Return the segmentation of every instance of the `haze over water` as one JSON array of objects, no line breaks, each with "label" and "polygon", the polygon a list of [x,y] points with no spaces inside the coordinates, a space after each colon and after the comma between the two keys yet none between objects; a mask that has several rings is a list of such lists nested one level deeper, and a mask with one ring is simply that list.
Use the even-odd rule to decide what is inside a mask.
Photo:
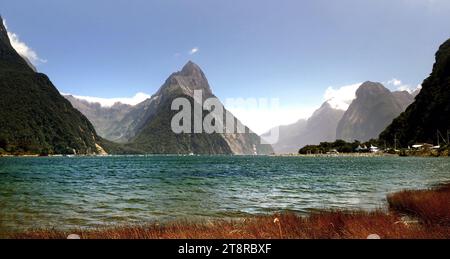
[{"label": "haze over water", "polygon": [[46,227],[61,229],[69,229],[121,224],[141,224],[145,222],[204,217],[219,218],[238,217],[250,214],[261,214],[287,210],[303,213],[318,209],[372,209],[384,207],[387,193],[407,188],[422,188],[450,180],[450,160],[445,158],[389,157],[281,157],[251,156],[115,156],[109,157],[0,158],[0,232]]}]

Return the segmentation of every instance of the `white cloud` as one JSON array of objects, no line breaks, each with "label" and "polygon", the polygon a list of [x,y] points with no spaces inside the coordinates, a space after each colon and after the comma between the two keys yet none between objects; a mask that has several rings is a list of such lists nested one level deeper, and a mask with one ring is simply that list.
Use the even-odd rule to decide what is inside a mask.
[{"label": "white cloud", "polygon": [[151,96],[145,93],[139,92],[132,97],[128,97],[108,98],[95,97],[87,96],[81,96],[63,93],[60,94],[65,95],[71,95],[76,98],[78,99],[85,100],[92,103],[99,103],[103,107],[110,107],[114,105],[115,103],[119,102],[123,104],[135,105],[151,97]]},{"label": "white cloud", "polygon": [[411,94],[418,90],[420,91],[422,89],[422,85],[420,84],[415,87],[411,87],[407,85],[406,86],[402,86],[397,89],[399,91],[406,91],[410,93]]},{"label": "white cloud", "polygon": [[193,48],[189,51],[190,56],[191,55],[193,55],[199,51],[199,48],[197,47],[195,47]]},{"label": "white cloud", "polygon": [[[347,110],[352,101],[356,98],[356,92],[359,87],[362,83],[360,82],[354,84],[342,86],[337,88],[333,87],[328,87],[325,92],[324,96],[324,100],[328,102],[332,107],[336,109]],[[394,91],[408,91],[410,94],[419,89],[421,89],[421,85],[414,87],[404,83],[400,80],[396,78],[395,78],[383,83],[386,87]]]},{"label": "white cloud", "polygon": [[393,78],[385,83],[387,87],[395,91],[406,91],[410,93],[412,93],[417,90],[421,89],[421,85],[417,85],[416,87],[405,84],[400,80],[395,78]]},{"label": "white cloud", "polygon": [[25,43],[20,40],[18,35],[8,30],[8,28],[5,20],[3,20],[3,23],[6,29],[7,29],[7,33],[10,40],[12,46],[17,52],[17,53],[23,57],[27,58],[29,61],[35,65],[37,65],[40,63],[45,63],[48,61],[40,58],[36,52]]},{"label": "white cloud", "polygon": [[359,87],[362,83],[361,82],[349,85],[347,85],[335,88],[331,86],[327,88],[324,94],[324,100],[328,102],[333,108],[343,110],[347,110],[352,101],[356,98],[356,92]]},{"label": "white cloud", "polygon": [[[247,126],[257,134],[262,134],[279,125],[287,125],[295,123],[300,119],[308,119],[318,107],[311,107],[291,106],[291,107],[255,105],[230,105],[227,99],[225,102],[225,107],[237,117],[241,122]],[[324,94],[324,100],[329,102],[332,107],[336,109],[347,110],[352,101],[356,98],[356,91],[362,83],[357,83],[338,87],[328,87]],[[259,104],[256,100],[255,104]]]},{"label": "white cloud", "polygon": [[395,90],[400,91],[406,91],[411,93],[413,91],[410,87],[406,85],[401,85],[403,86],[400,86]]},{"label": "white cloud", "polygon": [[395,78],[394,78],[390,80],[389,79],[388,84],[390,84],[394,86],[400,86],[402,85],[402,81]]}]

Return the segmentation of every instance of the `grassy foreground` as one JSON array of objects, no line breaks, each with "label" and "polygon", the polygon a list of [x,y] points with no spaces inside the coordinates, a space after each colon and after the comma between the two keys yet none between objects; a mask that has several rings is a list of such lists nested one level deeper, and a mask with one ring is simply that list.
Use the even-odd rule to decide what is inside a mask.
[{"label": "grassy foreground", "polygon": [[365,239],[371,234],[376,234],[382,238],[396,239],[401,238],[417,238],[422,239],[435,238],[446,239],[450,238],[450,183],[427,190],[407,190],[392,194],[387,197],[389,208],[388,212],[380,210],[370,212],[364,211],[332,211],[316,212],[304,217],[290,213],[277,214],[269,216],[258,216],[235,221],[219,220],[199,223],[184,221],[180,221],[162,225],[156,223],[147,225],[129,226],[120,226],[112,228],[84,230],[65,232],[53,230],[38,230],[11,235],[12,238],[64,239],[70,234],[78,234],[81,238],[106,239],[196,239],[221,238],[234,239],[252,239],[256,238],[265,239],[327,239],[331,238],[340,239]]}]

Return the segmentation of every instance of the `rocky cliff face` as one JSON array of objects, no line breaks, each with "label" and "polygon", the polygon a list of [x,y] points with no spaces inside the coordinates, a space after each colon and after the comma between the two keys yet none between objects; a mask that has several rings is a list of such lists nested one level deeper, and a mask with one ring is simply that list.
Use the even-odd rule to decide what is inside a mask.
[{"label": "rocky cliff face", "polygon": [[336,138],[351,142],[355,140],[363,141],[367,141],[378,136],[392,121],[395,118],[403,111],[407,103],[404,101],[399,101],[395,95],[398,95],[403,97],[404,93],[394,94],[391,92],[380,83],[368,82],[364,82],[358,89],[356,93],[356,98],[351,104],[339,123],[336,132]]},{"label": "rocky cliff face", "polygon": [[403,111],[412,103],[414,102],[414,97],[415,99],[416,92],[409,93],[408,91],[396,91],[392,93]]},{"label": "rocky cliff face", "polygon": [[[130,136],[129,146],[135,148],[140,149],[148,153],[174,153],[217,154],[268,154],[272,152],[271,146],[261,144],[260,137],[253,133],[245,126],[245,133],[228,133],[226,126],[223,133],[185,133],[177,134],[172,131],[171,126],[171,120],[178,112],[171,109],[172,102],[177,98],[184,98],[188,100],[192,108],[196,102],[194,95],[195,90],[201,91],[202,103],[208,98],[216,98],[213,93],[203,72],[194,62],[188,62],[181,71],[172,74],[155,94],[150,99],[145,102],[146,109],[139,109],[144,111],[139,114],[140,118],[137,122],[133,122],[132,133],[126,133],[125,135]],[[235,125],[243,124],[224,108],[224,114],[228,114],[228,118],[234,121]],[[205,117],[209,112],[203,112],[200,114],[192,114],[192,120],[197,116]],[[226,125],[226,120],[224,115],[224,125]]]}]

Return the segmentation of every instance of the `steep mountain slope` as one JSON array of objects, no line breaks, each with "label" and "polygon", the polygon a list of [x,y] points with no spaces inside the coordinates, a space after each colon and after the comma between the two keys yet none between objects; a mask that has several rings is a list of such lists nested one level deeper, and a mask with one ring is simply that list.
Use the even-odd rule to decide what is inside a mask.
[{"label": "steep mountain slope", "polygon": [[337,109],[332,108],[328,102],[325,102],[319,109],[314,112],[312,116],[308,120],[305,135],[303,136],[305,144],[314,144],[326,141],[334,141],[336,138],[336,128],[339,122],[344,115],[345,111]]},{"label": "steep mountain slope", "polygon": [[[171,126],[172,117],[179,112],[171,110],[172,101],[177,98],[186,98],[191,104],[191,108],[194,104],[194,90],[202,90],[202,100],[215,97],[204,74],[198,66],[192,62],[188,62],[181,71],[172,74],[161,87],[145,104],[145,112],[139,115],[139,120],[130,124],[132,125],[126,135],[131,136],[131,141],[127,145],[134,148],[138,148],[148,153],[175,153],[218,154],[268,154],[272,152],[270,145],[262,145],[259,136],[253,133],[245,126],[246,133],[212,133],[214,134],[201,133],[191,134],[187,133],[177,134],[172,131]],[[192,117],[192,125],[195,116],[200,116],[205,117],[209,112],[204,112],[201,114],[195,114]],[[236,125],[241,123],[233,116],[229,112],[225,110],[225,112],[230,114]]]},{"label": "steep mountain slope", "polygon": [[8,36],[7,31],[3,24],[3,20],[0,16],[0,71],[4,72],[11,71],[34,72],[28,65],[27,61],[20,56],[14,49],[11,44]]},{"label": "steep mountain slope", "polygon": [[0,124],[0,153],[31,153],[35,154],[44,153],[51,153],[69,154],[73,153],[84,154],[100,153],[104,152],[102,146],[103,140],[97,136],[93,126],[80,112],[73,108],[69,101],[62,97],[46,75],[34,72],[27,63],[12,47],[2,20],[0,19]]},{"label": "steep mountain slope", "polygon": [[[333,141],[336,139],[336,128],[338,123],[344,114],[344,110],[335,109],[326,101],[319,109],[315,111],[311,117],[307,120],[300,120],[293,124],[285,126],[281,126],[279,130],[279,139],[278,143],[272,145],[276,153],[297,153],[300,148],[306,145],[315,144],[319,144],[320,142]],[[267,132],[263,137],[267,135]]]},{"label": "steep mountain slope", "polygon": [[396,92],[392,92],[392,93],[403,111],[412,103],[414,102],[414,97],[416,96],[412,95],[416,93],[413,92],[412,94],[408,92],[406,91],[394,91]]},{"label": "steep mountain slope", "polygon": [[356,98],[351,104],[339,123],[336,132],[336,138],[352,142],[353,140],[366,141],[377,137],[380,132],[385,129],[385,127],[391,123],[393,119],[399,115],[404,109],[405,104],[400,104],[395,95],[392,93],[380,83],[368,82],[364,82],[358,89],[356,93]]},{"label": "steep mountain slope", "polygon": [[[210,134],[176,134],[171,129],[171,118],[178,112],[171,109],[172,99],[165,99],[158,107],[156,112],[139,133],[127,146],[142,150],[146,153],[171,154],[187,154],[191,153],[198,154],[233,154],[232,150],[225,140],[221,135],[216,133]],[[191,103],[195,102],[191,97],[181,94],[172,96],[175,98],[181,97],[188,98]],[[191,124],[193,126],[193,118]]]},{"label": "steep mountain slope", "polygon": [[404,147],[417,142],[437,143],[436,135],[438,130],[445,136],[447,130],[450,130],[450,39],[441,45],[436,55],[436,60],[431,74],[422,84],[422,89],[415,99],[413,103],[380,134],[380,139],[384,140],[392,144],[396,136],[398,143]]}]

